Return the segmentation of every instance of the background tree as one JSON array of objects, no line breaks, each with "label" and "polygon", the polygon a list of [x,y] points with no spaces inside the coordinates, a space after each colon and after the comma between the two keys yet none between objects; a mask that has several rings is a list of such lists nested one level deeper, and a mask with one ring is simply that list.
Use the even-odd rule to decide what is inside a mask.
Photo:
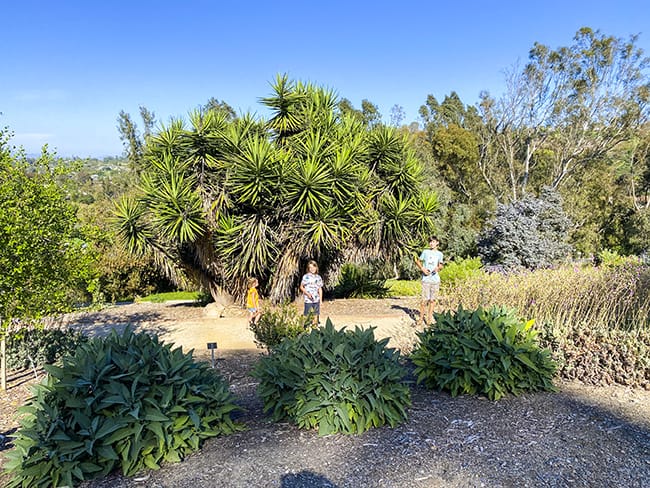
[{"label": "background tree", "polygon": [[565,260],[571,252],[571,247],[568,242],[570,223],[562,207],[562,201],[558,193],[550,188],[545,188],[539,198],[529,195],[507,205],[499,204],[495,217],[491,224],[482,234],[478,242],[478,251],[484,263],[501,267],[507,270],[544,268]]},{"label": "background tree", "polygon": [[450,256],[466,256],[475,254],[476,236],[494,205],[493,199],[483,177],[477,169],[480,156],[479,139],[477,133],[481,126],[482,122],[475,107],[464,105],[456,93],[452,91],[440,104],[432,94],[428,96],[425,104],[420,107],[420,116],[424,126],[422,134],[423,141],[418,147],[428,155],[422,159],[431,167],[427,183],[440,194],[441,201],[440,228],[439,234]]},{"label": "background tree", "polygon": [[146,107],[140,106],[139,108],[144,130],[142,135],[138,130],[137,125],[129,114],[121,110],[118,117],[118,131],[123,142],[127,159],[129,162],[131,170],[137,173],[141,171],[143,163],[143,148],[146,141],[152,132],[155,122],[155,117],[154,113],[149,111]]},{"label": "background tree", "polygon": [[[570,177],[589,171],[593,162],[602,159],[619,144],[628,139],[647,117],[647,103],[650,96],[649,84],[644,74],[649,62],[635,43],[637,38],[633,36],[628,41],[601,34],[588,28],[582,28],[577,33],[571,46],[552,49],[537,42],[531,50],[528,62],[520,72],[516,66],[507,76],[506,93],[495,101],[485,94],[481,104],[481,113],[485,126],[482,144],[491,146],[491,150],[482,154],[481,166],[486,169],[484,174],[497,199],[516,200],[529,191],[528,187],[534,174],[544,172],[537,179],[537,187],[529,190],[537,191],[545,184],[558,189],[571,184]],[[494,175],[507,174],[507,180],[501,183]],[[538,157],[541,151],[546,151],[542,158]]]},{"label": "background tree", "polygon": [[402,123],[405,118],[405,112],[402,106],[396,104],[391,107],[390,113],[390,125],[394,127],[400,127]]},{"label": "background tree", "polygon": [[368,127],[374,127],[381,124],[381,120],[382,116],[377,106],[368,100],[364,98],[361,103],[361,108],[362,116],[364,124]]},{"label": "background tree", "polygon": [[40,157],[32,163],[28,162],[22,149],[14,153],[9,148],[10,133],[5,129],[0,131],[0,267],[3,271],[0,275],[0,331],[2,335],[2,388],[6,388],[6,359],[4,349],[5,334],[13,319],[29,320],[68,310],[79,300],[79,290],[84,291],[93,279],[91,262],[93,257],[77,225],[74,210],[56,179],[58,173],[64,170],[44,148]]},{"label": "background tree", "polygon": [[203,107],[203,110],[208,111],[213,110],[219,112],[224,112],[227,116],[227,118],[231,120],[236,119],[237,115],[233,107],[223,100],[219,100],[213,97],[211,97],[208,101]]}]

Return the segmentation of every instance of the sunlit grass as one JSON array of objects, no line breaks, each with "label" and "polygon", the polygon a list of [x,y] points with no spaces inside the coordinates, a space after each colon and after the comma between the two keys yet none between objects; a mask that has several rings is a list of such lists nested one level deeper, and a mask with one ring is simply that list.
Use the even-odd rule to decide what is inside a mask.
[{"label": "sunlit grass", "polygon": [[157,294],[153,294],[148,296],[136,299],[136,302],[146,302],[161,303],[166,301],[179,300],[185,300],[200,301],[201,296],[200,292],[177,291],[175,292],[169,292]]},{"label": "sunlit grass", "polygon": [[576,327],[587,327],[593,330],[637,330],[649,327],[650,303],[650,268],[642,265],[627,264],[615,267],[567,267],[508,275],[481,273],[459,282],[454,287],[443,287],[443,307],[455,310],[459,304],[468,309],[474,309],[479,306],[502,305],[516,308],[522,316],[536,319],[538,324],[547,323],[561,328]]}]

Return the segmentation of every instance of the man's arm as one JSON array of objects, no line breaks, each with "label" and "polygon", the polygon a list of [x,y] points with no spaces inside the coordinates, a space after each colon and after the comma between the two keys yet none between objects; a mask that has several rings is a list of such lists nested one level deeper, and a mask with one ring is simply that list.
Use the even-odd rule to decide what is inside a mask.
[{"label": "man's arm", "polygon": [[422,262],[419,257],[415,257],[415,263],[420,270],[423,274],[428,275],[430,274],[430,271],[424,267]]}]

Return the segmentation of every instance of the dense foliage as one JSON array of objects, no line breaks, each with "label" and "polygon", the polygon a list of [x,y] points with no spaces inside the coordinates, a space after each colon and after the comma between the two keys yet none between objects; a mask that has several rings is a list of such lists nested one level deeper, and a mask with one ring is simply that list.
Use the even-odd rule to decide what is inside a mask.
[{"label": "dense foliage", "polygon": [[568,379],[576,379],[593,384],[609,384],[614,382],[626,385],[647,386],[650,373],[650,269],[637,259],[623,258],[612,253],[602,253],[602,265],[567,266],[556,269],[505,275],[481,272],[445,290],[445,306],[454,308],[460,304],[466,308],[485,306],[505,306],[517,309],[522,316],[535,317],[540,330],[540,344],[551,350],[558,365],[558,376]]},{"label": "dense foliage", "polygon": [[557,376],[569,380],[577,380],[587,384],[600,385],[620,384],[630,387],[650,389],[650,328],[631,331],[616,329],[605,330],[593,329],[577,324],[568,328],[557,327],[546,323],[540,334],[540,345],[550,350],[558,366]]},{"label": "dense foliage", "polygon": [[92,265],[93,256],[89,251],[85,237],[77,225],[74,210],[61,186],[56,181],[57,173],[66,170],[45,151],[38,160],[29,163],[22,152],[12,153],[9,146],[9,135],[0,129],[0,270],[0,322],[6,327],[6,321],[12,318],[32,318],[69,309],[76,302],[85,298],[79,291],[84,291],[93,284]]},{"label": "dense foliage", "polygon": [[556,367],[550,356],[550,352],[539,347],[536,339],[537,331],[531,327],[535,321],[522,322],[513,310],[496,307],[486,309],[466,310],[460,307],[456,311],[434,314],[435,324],[418,333],[419,342],[411,355],[418,383],[423,383],[430,388],[449,390],[452,395],[481,393],[494,401],[509,393],[516,395],[527,391],[554,390],[552,380]]},{"label": "dense foliage", "polygon": [[268,122],[248,115],[232,120],[223,111],[199,110],[190,114],[191,128],[176,120],[147,139],[141,172],[143,192],[137,199],[123,200],[118,207],[121,234],[133,252],[152,251],[170,273],[184,274],[217,294],[223,290],[241,297],[247,276],[258,276],[263,290],[275,304],[293,296],[306,259],[317,259],[324,279],[337,274],[337,266],[346,261],[362,261],[379,256],[394,261],[422,235],[432,231],[437,202],[435,194],[422,191],[422,167],[407,136],[380,124],[370,126],[338,109],[336,96],[329,90],[279,77],[273,86],[274,94],[261,100],[273,112]]},{"label": "dense foliage", "polygon": [[521,268],[532,269],[544,268],[565,260],[571,256],[571,248],[568,244],[568,232],[570,223],[563,210],[561,200],[555,191],[546,189],[540,198],[528,195],[519,200],[508,205],[499,205],[494,220],[481,236],[478,242],[478,252],[485,264],[499,266],[508,270]]},{"label": "dense foliage", "polygon": [[255,323],[251,323],[249,327],[254,334],[256,344],[260,347],[271,349],[275,347],[286,338],[292,339],[296,337],[307,330],[311,323],[311,318],[307,318],[300,314],[294,305],[289,303],[284,305],[264,309],[259,321]]},{"label": "dense foliage", "polygon": [[120,336],[114,330],[109,337],[92,339],[78,348],[74,356],[65,357],[62,367],[45,366],[49,374],[47,381],[37,386],[34,397],[21,410],[24,415],[15,442],[15,449],[9,453],[6,467],[14,476],[8,486],[72,486],[84,480],[105,475],[118,467],[127,477],[145,468],[157,469],[162,462],[178,462],[187,454],[198,449],[205,438],[231,433],[240,428],[231,420],[231,414],[237,409],[227,385],[219,375],[205,364],[195,362],[190,354],[162,343],[154,336],[135,334],[129,328]]},{"label": "dense foliage", "polygon": [[388,339],[375,340],[373,329],[336,330],[328,318],[326,325],[294,339],[281,342],[270,354],[259,361],[253,373],[260,381],[258,392],[264,402],[264,412],[270,412],[274,420],[290,419],[301,428],[317,428],[320,435],[336,433],[361,433],[371,428],[387,424],[393,427],[404,421],[407,416],[406,408],[410,405],[410,393],[408,385],[403,382],[406,372],[399,362],[399,352],[386,346]]},{"label": "dense foliage", "polygon": [[368,265],[362,265],[346,264],[341,269],[338,282],[332,291],[333,298],[378,298],[385,297],[388,293],[388,289],[386,286],[386,280],[379,277],[377,271],[372,267]]},{"label": "dense foliage", "polygon": [[444,266],[440,273],[441,282],[445,288],[452,288],[458,283],[476,276],[480,273],[483,266],[480,258],[476,257],[474,258],[470,258],[450,260],[444,263]]},{"label": "dense foliage", "polygon": [[87,341],[87,337],[81,332],[73,329],[43,328],[40,324],[36,326],[22,327],[17,330],[12,330],[7,336],[7,368],[12,369],[30,368],[39,369],[46,364],[52,364],[60,360],[63,356],[72,354],[80,344]]}]

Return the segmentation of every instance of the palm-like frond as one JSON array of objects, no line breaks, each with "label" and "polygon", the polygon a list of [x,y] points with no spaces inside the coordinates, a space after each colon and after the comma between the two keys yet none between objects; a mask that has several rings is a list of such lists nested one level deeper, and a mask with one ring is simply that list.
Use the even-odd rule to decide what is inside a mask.
[{"label": "palm-like frond", "polygon": [[175,157],[180,157],[182,154],[182,140],[185,129],[185,123],[181,118],[172,119],[168,125],[162,124],[160,130],[149,137],[147,141],[145,153],[145,159],[149,162],[166,156]]},{"label": "palm-like frond", "polygon": [[326,209],[316,218],[308,219],[301,224],[301,233],[305,244],[303,252],[304,255],[317,255],[324,250],[333,250],[342,248],[348,239],[352,231],[350,223],[342,213],[336,209],[331,207]]},{"label": "palm-like frond", "polygon": [[226,275],[232,278],[252,276],[260,277],[266,274],[279,252],[276,245],[277,237],[276,232],[267,219],[257,214],[225,218],[220,220],[216,240],[216,249],[227,264],[226,269]]},{"label": "palm-like frond", "polygon": [[237,153],[240,147],[250,138],[261,137],[267,138],[268,134],[263,122],[257,120],[253,114],[246,113],[230,124],[228,126],[225,132],[225,139],[228,145],[227,152],[231,154]]},{"label": "palm-like frond", "polygon": [[163,236],[167,239],[177,240],[181,243],[190,242],[199,238],[205,231],[206,222],[203,213],[202,201],[193,188],[195,184],[192,177],[186,177],[179,173],[172,173],[167,180],[161,181],[159,187],[154,189],[150,197],[154,204],[154,210],[155,220]]},{"label": "palm-like frond", "polygon": [[308,160],[304,161],[300,161],[292,165],[288,173],[285,186],[287,199],[290,206],[293,212],[301,216],[318,215],[331,206],[332,201],[330,191],[333,179],[330,171],[328,167],[322,164],[317,160]]},{"label": "palm-like frond", "polygon": [[436,214],[439,208],[439,202],[437,194],[431,191],[427,191],[421,193],[418,197],[411,200],[412,204],[412,213],[413,221],[412,225],[414,232],[414,238],[417,238],[434,234],[436,229],[435,222]]},{"label": "palm-like frond", "polygon": [[255,206],[262,204],[271,207],[280,195],[280,177],[282,173],[282,167],[285,163],[284,156],[267,140],[259,137],[255,137],[245,141],[239,152],[231,157],[232,164],[228,173],[227,185],[236,201],[240,203]]},{"label": "palm-like frond", "polygon": [[190,113],[191,130],[186,130],[183,135],[181,146],[184,152],[184,157],[201,172],[205,171],[204,165],[210,168],[214,168],[218,166],[218,160],[222,156],[227,145],[226,133],[228,125],[228,114],[224,112],[211,110],[206,111],[197,109]]},{"label": "palm-like frond", "polygon": [[117,226],[117,233],[127,249],[134,254],[143,255],[149,250],[151,242],[153,238],[153,232],[145,217],[146,207],[134,199],[124,196],[120,200],[115,203],[114,214],[114,221]]},{"label": "palm-like frond", "polygon": [[353,150],[344,146],[339,148],[334,157],[329,162],[329,166],[332,176],[332,180],[331,193],[338,206],[354,208],[358,201],[358,196],[362,196],[360,190],[365,169],[354,161]]},{"label": "palm-like frond", "polygon": [[302,135],[296,143],[292,145],[293,150],[300,155],[302,159],[318,160],[324,163],[334,155],[336,148],[329,137],[319,129],[315,128]]},{"label": "palm-like frond", "polygon": [[300,112],[301,104],[305,100],[305,95],[295,90],[295,84],[289,80],[288,75],[277,75],[275,83],[271,86],[274,92],[273,96],[263,98],[259,101],[271,109],[272,113],[272,117],[268,122],[268,126],[275,131],[281,139],[298,132],[303,128],[304,122]]},{"label": "palm-like frond", "polygon": [[406,243],[411,239],[413,232],[412,224],[414,215],[413,214],[412,201],[410,198],[396,197],[391,194],[384,194],[380,201],[381,224],[380,233],[380,247],[386,251],[388,258],[395,254],[399,254],[404,248]]},{"label": "palm-like frond", "polygon": [[413,155],[405,154],[403,159],[395,161],[390,160],[385,163],[380,163],[382,176],[386,189],[394,195],[404,196],[416,193],[422,179],[422,167],[419,161]]},{"label": "palm-like frond", "polygon": [[404,146],[402,137],[397,134],[393,127],[379,126],[371,131],[368,143],[368,160],[371,168],[381,174],[383,166],[400,161],[403,155]]}]

